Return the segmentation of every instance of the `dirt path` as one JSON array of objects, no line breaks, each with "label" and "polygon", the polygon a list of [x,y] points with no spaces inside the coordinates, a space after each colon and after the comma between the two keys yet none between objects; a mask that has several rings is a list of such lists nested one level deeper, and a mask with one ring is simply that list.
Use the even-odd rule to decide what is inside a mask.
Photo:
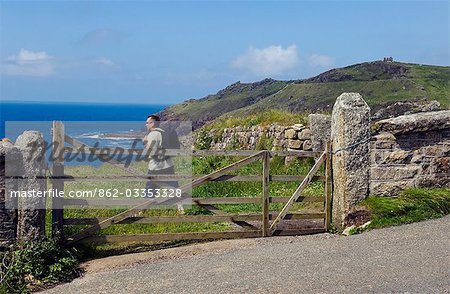
[{"label": "dirt path", "polygon": [[190,293],[218,293],[239,292],[266,293],[270,292],[283,293],[365,293],[369,292],[384,293],[390,292],[429,293],[449,293],[450,267],[449,237],[450,217],[392,228],[376,230],[356,236],[342,237],[326,234],[306,236],[220,241],[158,251],[110,257],[93,261],[86,264],[87,272],[85,276],[72,282],[46,291],[50,293]]}]

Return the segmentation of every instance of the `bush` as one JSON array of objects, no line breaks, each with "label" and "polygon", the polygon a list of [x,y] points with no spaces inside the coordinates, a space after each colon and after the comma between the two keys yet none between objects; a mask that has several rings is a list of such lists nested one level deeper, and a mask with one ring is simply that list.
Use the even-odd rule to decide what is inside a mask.
[{"label": "bush", "polygon": [[13,245],[8,251],[0,253],[0,257],[2,261],[0,268],[0,292],[13,293],[26,293],[33,289],[37,289],[61,282],[67,282],[78,276],[80,273],[78,266],[78,261],[73,250],[61,247],[57,242],[47,238],[34,243],[30,242]]},{"label": "bush", "polygon": [[202,150],[209,150],[211,146],[212,140],[212,139],[208,134],[207,130],[205,129],[200,129],[197,135],[196,146],[197,149]]}]

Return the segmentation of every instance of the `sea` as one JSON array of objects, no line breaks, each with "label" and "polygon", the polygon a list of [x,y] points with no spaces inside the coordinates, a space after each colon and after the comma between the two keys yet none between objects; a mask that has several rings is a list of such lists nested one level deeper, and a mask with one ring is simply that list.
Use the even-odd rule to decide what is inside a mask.
[{"label": "sea", "polygon": [[[139,104],[88,103],[30,102],[0,101],[0,138],[8,138],[14,142],[19,135],[28,130],[33,130],[40,131],[48,143],[52,141],[51,133],[52,123],[55,120],[64,122],[65,134],[66,134],[90,146],[105,147],[141,148],[144,145],[136,145],[137,140],[129,134],[145,132],[145,122],[148,115],[157,113],[169,105]],[[109,137],[108,134],[114,134]]]}]

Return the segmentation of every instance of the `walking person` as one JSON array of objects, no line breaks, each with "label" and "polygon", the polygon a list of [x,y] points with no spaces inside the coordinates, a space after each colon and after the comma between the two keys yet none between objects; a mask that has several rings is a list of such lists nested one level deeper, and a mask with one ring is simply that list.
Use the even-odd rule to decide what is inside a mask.
[{"label": "walking person", "polygon": [[[149,132],[143,139],[144,145],[149,155],[148,175],[175,175],[175,170],[173,160],[171,156],[165,156],[164,149],[170,149],[168,148],[178,149],[180,146],[171,147],[169,141],[178,141],[178,138],[170,138],[169,135],[170,131],[160,128],[160,118],[156,115],[148,115],[146,122],[146,127]],[[149,180],[146,185],[145,192],[146,197],[154,197],[157,195],[162,195],[163,191],[160,189],[176,189],[178,186],[178,181],[167,181]]]}]

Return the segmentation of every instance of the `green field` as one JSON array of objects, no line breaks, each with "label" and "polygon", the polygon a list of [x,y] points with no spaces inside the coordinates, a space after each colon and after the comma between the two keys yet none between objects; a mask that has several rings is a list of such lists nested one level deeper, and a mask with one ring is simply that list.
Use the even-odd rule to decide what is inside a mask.
[{"label": "green field", "polygon": [[[181,223],[129,224],[116,224],[99,231],[98,235],[142,234],[161,233],[204,232],[224,231],[234,229],[230,223],[222,222],[199,223],[191,222]],[[262,197],[262,182],[231,182],[210,182],[193,189],[191,197]],[[117,189],[121,191],[128,189],[140,189],[145,187],[145,181],[127,182],[113,181],[115,182],[66,182],[65,187],[66,196],[70,191],[101,189]],[[270,169],[271,175],[306,175],[313,163],[313,159],[298,159],[285,166],[283,157],[273,157],[270,163]],[[192,158],[192,174],[197,175],[204,175],[237,161],[243,157],[207,156]],[[72,167],[66,167],[65,174],[74,176],[107,175],[125,175],[125,172],[117,167],[107,164],[97,167],[84,166]],[[64,209],[64,218],[112,217],[126,209],[84,208]],[[258,204],[223,204],[215,206],[225,212],[233,214],[246,213],[261,213],[262,205]],[[300,182],[270,182],[270,196],[275,197],[284,197],[291,196]],[[262,175],[262,163],[258,161],[241,168],[230,174],[249,175]],[[175,207],[171,209],[146,209],[138,216],[175,216],[181,214]],[[324,196],[324,182],[312,182],[304,192],[304,196]],[[297,203],[290,211],[312,210],[316,212],[323,210],[323,203],[311,203],[305,204]],[[203,215],[210,214],[210,212],[196,205],[184,210],[184,215]],[[64,234],[68,236],[86,227],[82,225],[64,226]],[[89,251],[98,248],[102,249],[117,250],[119,245],[98,245],[90,247]],[[147,163],[143,162],[133,163],[132,167],[145,172]],[[270,211],[280,211],[284,203],[270,203]],[[323,167],[318,173],[324,175]],[[48,219],[48,227],[50,227],[50,213]]]}]

